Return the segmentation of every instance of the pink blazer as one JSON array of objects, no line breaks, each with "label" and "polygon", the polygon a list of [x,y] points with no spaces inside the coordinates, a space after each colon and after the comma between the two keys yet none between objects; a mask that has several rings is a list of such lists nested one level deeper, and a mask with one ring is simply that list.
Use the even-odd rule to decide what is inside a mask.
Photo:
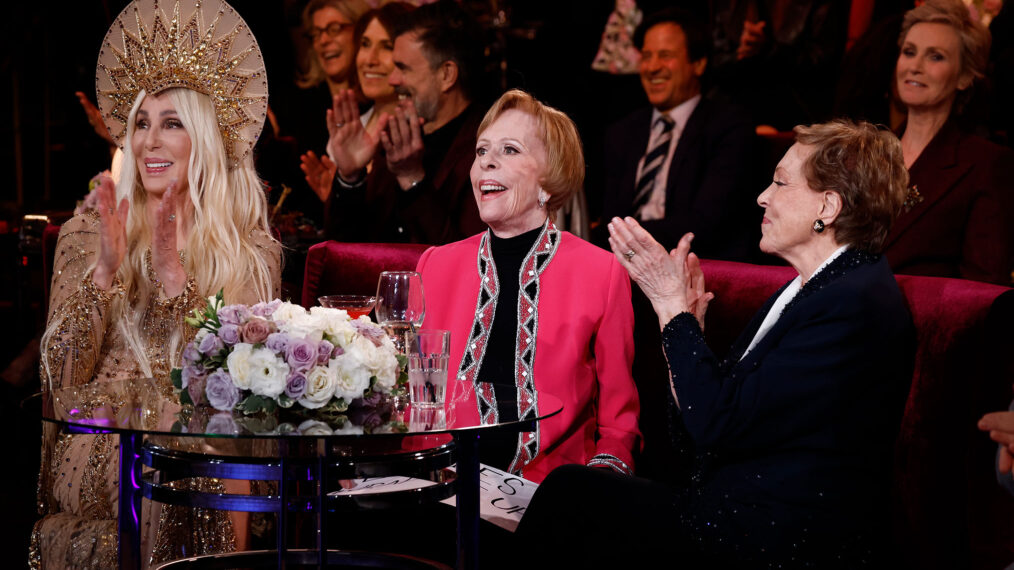
[{"label": "pink blazer", "polygon": [[[522,292],[520,300],[517,362],[519,415],[524,418],[529,406],[538,411],[540,394],[551,394],[563,403],[563,412],[538,423],[536,432],[522,435],[511,470],[539,483],[554,467],[569,463],[600,465],[631,473],[633,466],[632,452],[641,439],[638,427],[639,401],[630,370],[633,358],[633,316],[628,275],[611,254],[549,224],[522,266]],[[486,233],[444,246],[431,248],[422,255],[417,270],[422,274],[426,300],[425,327],[451,330],[451,357],[446,409],[449,424],[495,422],[495,402],[489,402],[493,390],[484,390],[475,377],[488,335],[498,285],[489,251]],[[534,353],[525,358],[526,347],[532,344],[527,330],[534,330]]]}]

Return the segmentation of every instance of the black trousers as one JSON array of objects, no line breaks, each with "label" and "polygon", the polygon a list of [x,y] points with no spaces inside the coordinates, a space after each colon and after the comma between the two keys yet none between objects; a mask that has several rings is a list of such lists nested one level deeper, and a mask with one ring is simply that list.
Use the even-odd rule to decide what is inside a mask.
[{"label": "black trousers", "polygon": [[514,561],[523,551],[533,567],[558,568],[651,568],[656,567],[697,568],[699,555],[680,523],[678,495],[664,485],[644,479],[619,474],[610,470],[565,464],[551,472],[538,489],[515,534]]}]

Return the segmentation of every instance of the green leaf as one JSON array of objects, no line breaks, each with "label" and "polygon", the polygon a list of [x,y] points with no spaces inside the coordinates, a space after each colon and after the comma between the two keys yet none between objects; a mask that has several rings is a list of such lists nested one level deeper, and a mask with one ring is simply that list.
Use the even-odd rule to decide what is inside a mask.
[{"label": "green leaf", "polygon": [[189,390],[182,390],[179,394],[180,403],[183,405],[195,405],[190,395]]},{"label": "green leaf", "polygon": [[408,374],[407,370],[408,360],[406,356],[402,354],[397,354],[395,355],[399,365],[398,370],[399,370],[396,382],[396,386],[407,386],[408,382]]},{"label": "green leaf", "polygon": [[170,377],[173,387],[177,389],[182,389],[182,368],[173,368],[170,373]]},{"label": "green leaf", "polygon": [[253,415],[261,412],[272,413],[277,409],[277,405],[273,399],[251,394],[241,401],[236,408],[246,415]]},{"label": "green leaf", "polygon": [[318,409],[319,412],[325,414],[340,414],[346,412],[350,404],[341,398],[332,398],[329,402],[322,407]]},{"label": "green leaf", "polygon": [[262,398],[259,396],[253,395],[249,395],[238,403],[235,409],[238,410],[247,415],[259,412],[261,410]]},{"label": "green leaf", "polygon": [[173,433],[182,433],[183,429],[181,422],[177,421],[172,424],[170,431]]}]

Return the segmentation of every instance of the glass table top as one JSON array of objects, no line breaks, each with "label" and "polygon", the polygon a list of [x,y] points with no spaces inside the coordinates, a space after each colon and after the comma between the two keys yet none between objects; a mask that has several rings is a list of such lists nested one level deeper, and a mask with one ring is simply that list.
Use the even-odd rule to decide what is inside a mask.
[{"label": "glass table top", "polygon": [[524,429],[522,425],[553,416],[562,410],[561,400],[549,394],[539,393],[537,411],[518,421],[481,425],[474,418],[477,414],[455,414],[458,405],[467,405],[474,411],[475,402],[449,402],[442,408],[422,408],[411,406],[396,406],[391,398],[377,398],[375,402],[354,401],[345,413],[326,415],[303,409],[280,409],[270,414],[245,415],[240,412],[224,412],[205,406],[180,405],[162,383],[149,377],[124,381],[100,382],[61,388],[40,395],[43,419],[70,427],[77,431],[144,433],[154,435],[239,438],[333,437],[392,436],[446,434],[456,431],[508,427]]}]

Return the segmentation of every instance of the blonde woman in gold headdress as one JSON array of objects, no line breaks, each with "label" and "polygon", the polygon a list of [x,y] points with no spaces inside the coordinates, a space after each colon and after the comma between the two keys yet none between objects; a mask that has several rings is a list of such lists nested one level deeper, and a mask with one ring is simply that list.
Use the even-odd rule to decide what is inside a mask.
[{"label": "blonde woman in gold headdress", "polygon": [[[180,362],[182,350],[195,331],[182,318],[221,288],[229,303],[253,303],[278,297],[280,285],[281,249],[268,231],[266,200],[249,152],[263,123],[267,89],[259,49],[240,18],[225,2],[199,8],[184,0],[169,14],[153,6],[150,0],[137,0],[125,9],[109,34],[100,56],[98,94],[110,132],[124,150],[124,169],[117,186],[105,178],[99,191],[99,207],[77,215],[63,226],[56,251],[50,312],[42,346],[42,377],[44,391],[81,384],[153,377],[161,381],[167,396],[172,394],[169,371]],[[44,438],[39,507],[43,518],[36,523],[32,538],[31,563],[34,568],[114,567],[117,554],[117,439],[110,435],[59,435],[48,425]],[[196,554],[233,550],[237,538],[224,512],[154,508],[154,528],[144,529],[146,562],[173,559],[174,547]],[[173,58],[160,57],[172,49],[182,49],[188,23],[217,38],[234,30],[239,32],[229,59],[240,61],[239,67],[209,67],[217,77],[247,78],[242,91],[209,83],[216,97],[184,87],[202,85],[202,66],[176,67]],[[137,61],[110,57],[110,52],[129,54],[118,42],[123,24],[144,47]],[[170,29],[167,40],[144,31],[154,28],[158,18]],[[219,61],[209,52],[193,53],[201,64]],[[222,487],[220,483],[205,480],[205,485]]]}]

